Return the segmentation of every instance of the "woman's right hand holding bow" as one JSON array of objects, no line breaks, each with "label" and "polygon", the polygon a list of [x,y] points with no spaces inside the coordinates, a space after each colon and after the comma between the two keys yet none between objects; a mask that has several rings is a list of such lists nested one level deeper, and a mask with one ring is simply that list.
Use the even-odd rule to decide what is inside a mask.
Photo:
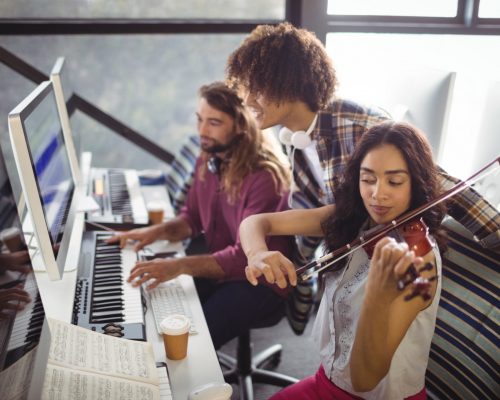
[{"label": "woman's right hand holding bow", "polygon": [[258,278],[263,275],[267,282],[278,285],[281,288],[285,288],[288,284],[287,279],[292,286],[296,286],[297,282],[297,277],[293,263],[280,252],[276,251],[262,250],[248,256],[248,265],[245,269],[245,273],[248,280],[254,286],[258,284]]}]

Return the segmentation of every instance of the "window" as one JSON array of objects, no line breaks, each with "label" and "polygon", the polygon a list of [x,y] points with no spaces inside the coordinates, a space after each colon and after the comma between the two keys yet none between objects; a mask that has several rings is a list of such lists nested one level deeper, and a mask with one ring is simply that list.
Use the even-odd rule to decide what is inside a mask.
[{"label": "window", "polygon": [[328,0],[328,14],[333,15],[374,15],[397,16],[443,17],[455,17],[457,12],[457,0],[420,0],[418,1],[412,0]]},{"label": "window", "polygon": [[249,19],[283,19],[285,15],[285,0],[254,0],[250,2],[229,0],[184,0],[180,1],[164,0],[150,0],[142,2],[135,0],[112,1],[106,0],[53,0],[47,1],[18,0],[14,1],[0,2],[0,15],[4,18],[35,18],[39,19],[48,18],[90,19],[109,18],[144,19]]},{"label": "window", "polygon": [[[134,130],[145,136],[173,154],[179,150],[188,135],[197,135],[195,115],[198,89],[201,85],[224,78],[227,57],[243,40],[245,34],[185,34],[181,35],[66,35],[34,36],[0,36],[0,45],[48,75],[58,56],[65,56],[65,75],[76,93]],[[137,169],[165,167],[160,161],[120,137],[84,114],[77,111],[71,118],[74,135],[79,138],[82,151],[93,151],[93,164],[97,166],[137,168]],[[4,95],[0,107],[0,114],[5,115],[36,86],[0,63],[0,82]],[[6,125],[0,135],[7,138]]]},{"label": "window", "polygon": [[500,18],[500,1],[496,0],[481,0],[479,6],[479,17],[482,18]]}]

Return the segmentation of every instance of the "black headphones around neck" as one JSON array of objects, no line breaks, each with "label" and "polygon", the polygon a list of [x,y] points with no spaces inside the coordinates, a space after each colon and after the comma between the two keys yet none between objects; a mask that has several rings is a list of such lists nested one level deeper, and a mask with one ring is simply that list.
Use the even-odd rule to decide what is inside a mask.
[{"label": "black headphones around neck", "polygon": [[213,156],[208,159],[207,163],[207,167],[210,172],[215,175],[220,175],[220,172],[221,166],[223,162],[221,158],[216,156]]}]

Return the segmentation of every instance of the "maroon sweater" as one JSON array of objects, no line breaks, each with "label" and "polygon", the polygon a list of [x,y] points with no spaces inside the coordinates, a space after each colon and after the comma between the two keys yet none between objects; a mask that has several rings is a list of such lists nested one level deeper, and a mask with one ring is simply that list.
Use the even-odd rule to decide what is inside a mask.
[{"label": "maroon sweater", "polygon": [[[220,181],[218,176],[206,171],[203,182],[199,176],[199,166],[202,161],[199,157],[196,166],[196,174],[192,185],[188,193],[185,205],[180,212],[180,216],[187,221],[193,232],[193,237],[204,231],[209,250],[225,273],[224,281],[246,280],[244,269],[248,263],[240,242],[238,228],[243,219],[251,215],[260,213],[280,211],[287,209],[287,194],[281,195],[277,194],[271,173],[265,170],[253,172],[244,179],[240,189],[238,197],[233,204],[229,203],[227,194],[220,187]],[[291,258],[293,242],[293,237],[274,236],[267,239],[268,249],[281,251],[286,257]],[[281,290],[274,284],[269,286],[281,295],[285,296],[288,290]],[[261,279],[261,282],[266,284],[265,279]]]}]

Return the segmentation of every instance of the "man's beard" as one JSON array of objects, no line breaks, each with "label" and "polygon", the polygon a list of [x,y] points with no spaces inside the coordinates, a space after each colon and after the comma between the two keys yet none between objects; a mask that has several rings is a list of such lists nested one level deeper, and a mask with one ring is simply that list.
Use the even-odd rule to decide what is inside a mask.
[{"label": "man's beard", "polygon": [[230,149],[233,145],[237,143],[241,137],[241,134],[236,134],[227,144],[223,144],[217,143],[210,146],[204,147],[202,145],[202,150],[208,153],[212,154],[225,152]]},{"label": "man's beard", "polygon": [[231,147],[231,143],[225,145],[216,143],[218,144],[215,144],[205,147],[202,146],[202,149],[206,152],[212,154],[224,152],[230,148]]}]

